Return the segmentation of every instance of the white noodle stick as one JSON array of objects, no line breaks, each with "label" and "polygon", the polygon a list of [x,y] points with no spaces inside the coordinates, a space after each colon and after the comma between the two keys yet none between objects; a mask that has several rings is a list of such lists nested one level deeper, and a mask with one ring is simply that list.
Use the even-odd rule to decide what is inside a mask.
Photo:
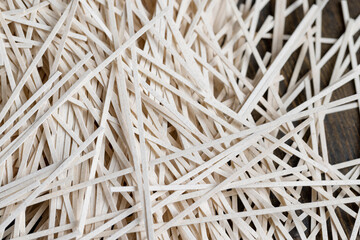
[{"label": "white noodle stick", "polygon": [[231,1],[228,1],[240,25],[242,30],[245,37],[255,58],[262,72],[264,73],[266,72],[266,68],[263,63],[261,57],[254,44],[242,18],[242,17],[237,9],[235,5],[235,2]]},{"label": "white noodle stick", "polygon": [[[161,234],[163,231],[167,230],[170,225],[174,222],[180,219],[181,219],[197,207],[202,203],[202,201],[206,200],[218,191],[221,187],[225,186],[231,182],[238,177],[239,173],[243,173],[261,160],[263,156],[266,156],[269,152],[274,150],[280,142],[280,139],[277,143],[275,143],[269,148],[264,152],[253,159],[245,166],[231,175],[230,177],[223,181],[214,188],[207,192],[207,193],[194,203],[188,208],[180,213],[167,223],[163,225],[160,229],[159,229],[154,233],[157,235]],[[293,130],[291,131],[281,139],[281,141],[286,141],[288,137],[289,138],[295,133],[307,125],[313,119],[308,119],[302,123]],[[172,195],[166,199],[171,199]],[[160,205],[158,203],[158,205],[153,208],[155,208]],[[193,180],[189,182],[193,182],[195,180]]]},{"label": "white noodle stick", "polygon": [[343,104],[343,102],[352,101],[358,99],[359,95],[355,95],[336,101],[332,103],[305,111],[300,114],[299,113],[293,114],[289,114],[286,116],[280,118],[275,121],[259,126],[246,130],[224,137],[206,143],[171,154],[151,161],[151,165],[153,165],[168,161],[179,157],[186,156],[193,152],[199,151],[224,142],[231,141],[235,139],[244,137],[258,131],[260,132],[266,130],[263,134],[272,131],[273,127],[280,125],[288,121],[294,121],[310,115],[311,115],[311,112],[315,112],[332,108],[338,104]]},{"label": "white noodle stick", "polygon": [[111,240],[115,240],[119,238],[126,233],[132,229],[136,226],[138,225],[139,221],[137,218],[136,220],[135,220],[130,223],[129,223],[124,227],[112,235],[107,239]]},{"label": "white noodle stick", "polygon": [[45,236],[63,231],[69,230],[75,227],[75,225],[73,224],[67,224],[62,226],[51,228],[53,229],[48,229],[29,234],[25,236],[21,237],[13,238],[15,240],[23,240],[38,239]]},{"label": "white noodle stick", "polygon": [[[0,78],[0,148],[0,238],[31,239],[45,238],[72,239],[129,239],[133,238],[192,239],[291,239],[297,230],[301,239],[348,237],[337,213],[338,207],[354,219],[355,226],[350,238],[356,238],[360,224],[360,214],[349,207],[349,203],[359,204],[360,177],[359,158],[331,165],[328,161],[325,130],[324,118],[328,114],[359,108],[358,78],[360,71],[355,54],[360,47],[360,39],[353,39],[359,29],[360,16],[352,21],[346,1],[341,2],[346,32],[338,38],[322,37],[322,10],[327,1],[318,0],[311,4],[303,0],[297,0],[286,6],[285,2],[276,2],[274,19],[269,13],[260,27],[263,10],[268,8],[270,0],[256,1],[247,0],[238,7],[230,1],[157,1],[153,6],[149,0],[124,1],[72,0],[68,5],[61,0],[33,1],[0,1],[4,30],[0,35]],[[320,86],[319,71],[337,55],[330,83]],[[333,93],[354,79],[356,93],[330,102]],[[288,19],[302,10],[305,16],[291,35],[283,34]],[[301,197],[306,187],[311,190],[311,201],[305,204]],[[268,39],[272,40],[272,51],[260,57],[262,47],[268,45]],[[311,69],[303,72],[306,55],[310,57]],[[93,142],[84,145],[91,134],[101,128]],[[330,49],[321,55],[322,44],[331,44]],[[290,70],[291,76],[280,76],[280,70]],[[84,151],[73,156],[82,146]],[[60,74],[58,70],[66,75],[58,80]]]},{"label": "white noodle stick", "polygon": [[[326,181],[298,181],[288,182],[284,181],[280,182],[267,182],[254,184],[242,185],[236,184],[235,182],[226,187],[222,189],[228,189],[237,188],[241,189],[254,188],[265,188],[288,187],[311,186],[343,186],[360,185],[360,180],[328,180]],[[215,185],[209,184],[200,184],[196,185],[162,185],[154,186],[155,185],[150,186],[150,191],[189,191],[194,190],[209,189],[215,187]],[[136,187],[128,186],[126,187],[112,187],[111,190],[113,192],[132,192],[136,191]]]},{"label": "white noodle stick", "polygon": [[[146,150],[144,132],[143,119],[142,114],[143,116],[141,97],[139,81],[139,75],[137,65],[137,56],[136,47],[134,43],[131,48],[131,55],[133,67],[133,74],[135,94],[135,99],[137,118],[139,134],[140,152],[140,156],[142,169],[142,173],[143,189],[139,189],[144,191],[143,195],[143,206],[145,214],[145,219],[147,238],[151,240],[155,239],[154,238],[153,221],[151,210],[151,205],[149,185],[149,181],[148,172],[149,170],[148,161],[146,158]],[[130,31],[130,36],[134,36],[134,28],[132,6],[131,2],[128,0],[126,1],[127,7],[127,14]],[[118,237],[122,234],[116,234],[112,237]]]},{"label": "white noodle stick", "polygon": [[83,144],[72,153],[72,155],[61,163],[59,163],[57,167],[49,176],[45,181],[41,183],[39,187],[34,191],[17,207],[15,211],[14,211],[1,222],[0,227],[0,231],[4,231],[7,226],[16,218],[18,214],[24,210],[53,180],[67,168],[68,168],[71,163],[72,165],[73,160],[77,158],[80,153],[90,144],[96,139],[98,135],[102,133],[103,129],[102,128],[98,128]]},{"label": "white noodle stick", "polygon": [[0,112],[0,121],[2,121],[5,115],[14,101],[19,95],[21,90],[30,76],[33,70],[36,66],[47,49],[53,39],[62,25],[66,18],[69,10],[70,4],[68,7],[62,15],[57,23],[38,52],[36,56],[33,60],[16,87],[12,93],[11,97],[10,97],[5,105]]},{"label": "white noodle stick", "polygon": [[[27,110],[29,106],[35,102],[38,97],[42,95],[45,91],[47,91],[58,78],[61,74],[61,72],[56,71],[48,80],[44,85],[40,88],[12,115],[11,116],[0,128],[0,134],[1,134],[22,114]],[[17,129],[15,126],[15,130],[13,126],[14,131],[13,129],[10,134],[8,131],[7,133],[10,137]],[[25,116],[22,121],[24,123],[27,119]],[[44,102],[40,100],[39,102]],[[1,146],[3,144],[1,143],[0,143]],[[34,108],[34,109],[38,110],[35,108]],[[3,138],[5,137],[4,135]]]},{"label": "white noodle stick", "polygon": [[[231,183],[228,187],[227,187],[223,189],[232,188],[238,186],[245,186],[249,184],[255,183],[259,181],[263,181],[269,179],[274,178],[278,176],[286,175],[291,173],[303,171],[307,169],[307,167],[305,166],[300,166],[290,169],[276,172],[270,173],[256,177],[246,179]],[[178,185],[171,183],[172,184],[161,186],[150,186],[151,189],[155,189],[163,187],[165,188],[181,190],[186,189],[204,189],[211,188],[216,185],[209,184],[211,185],[207,184],[187,185]],[[134,191],[135,187],[130,186],[128,187],[113,187],[110,189],[114,192],[125,190],[130,191]],[[157,190],[153,190],[151,191],[155,191]]]},{"label": "white noodle stick", "polygon": [[[68,73],[45,94],[21,119],[17,124],[0,139],[0,145],[2,145],[7,139],[9,137],[15,132],[16,132],[18,128],[24,124],[26,120],[34,114],[55,92],[65,84],[65,82],[69,80],[72,76],[74,74],[93,56],[89,53],[71,69]],[[45,83],[24,105],[6,121],[4,125],[0,127],[0,135],[8,127],[12,124],[15,119],[22,114],[24,110],[34,102],[39,95],[48,88],[47,83]],[[57,79],[57,77],[62,73],[56,72],[53,77],[49,79],[50,83]]]},{"label": "white noodle stick", "polygon": [[137,33],[130,37],[130,39],[128,40],[119,48],[113,53],[104,61],[99,65],[98,64],[97,68],[92,71],[91,74],[93,76],[97,74],[99,72],[107,65],[115,59],[127,48],[137,39],[144,33],[149,29],[151,28],[152,24],[153,24],[159,19],[165,15],[169,8],[167,7],[159,14],[150,21],[143,27]]},{"label": "white noodle stick", "polygon": [[88,4],[85,0],[80,0],[80,1],[84,7],[91,15],[96,21],[100,26],[104,32],[108,37],[111,41],[112,39],[112,34],[111,32],[104,23],[101,19]]},{"label": "white noodle stick", "polygon": [[[17,45],[20,49],[20,46],[29,46],[27,47],[36,46],[40,46],[44,43],[40,41],[37,41],[20,37],[16,36],[12,36],[15,41],[17,42]],[[0,37],[4,40],[5,39],[6,41],[7,37],[5,34],[1,33],[0,33]],[[11,47],[10,46],[9,42],[8,44],[7,42],[5,46]],[[19,44],[22,43],[23,45]]]},{"label": "white noodle stick", "polygon": [[[2,61],[2,65],[4,65],[6,74],[8,78],[10,85],[10,89],[13,90],[16,88],[14,76],[12,71],[10,62],[7,54],[6,51],[4,44],[3,39],[0,39],[0,53]],[[15,103],[19,104],[20,102],[18,101]]]},{"label": "white noodle stick", "polygon": [[321,91],[321,92],[310,99],[306,101],[287,113],[282,117],[298,113],[307,107],[311,104],[317,101],[342,86],[348,82],[352,80],[357,76],[359,75],[360,67],[359,65],[358,67],[350,71],[346,74],[340,79],[334,83],[330,85]]},{"label": "white noodle stick", "polygon": [[311,208],[315,208],[338,205],[343,204],[353,203],[357,203],[360,201],[360,197],[350,197],[346,198],[332,200],[327,200],[315,202],[290,205],[264,209],[253,210],[249,212],[244,212],[229,214],[225,214],[217,216],[198,218],[200,219],[181,220],[176,223],[171,225],[171,227],[182,225],[195,224],[202,222],[206,222],[217,221],[225,219],[231,219],[242,218],[251,216],[255,216],[271,214],[290,211],[293,210],[299,210]]},{"label": "white noodle stick", "polygon": [[337,169],[341,169],[354,166],[360,164],[360,159],[354,159],[352,160],[348,160],[341,163],[334,164],[333,166]]},{"label": "white noodle stick", "polygon": [[80,79],[68,89],[64,95],[62,95],[60,99],[55,103],[40,117],[31,125],[19,136],[16,139],[6,150],[1,156],[0,159],[0,165],[14,153],[23,143],[27,138],[30,135],[36,130],[37,130],[40,125],[61,105],[66,101],[69,96],[73,94],[86,83],[86,80],[88,80],[88,76],[90,75],[90,71],[88,71],[83,75],[84,76]]},{"label": "white noodle stick", "polygon": [[71,28],[72,21],[74,17],[75,12],[77,9],[78,4],[78,0],[75,0],[71,2],[71,8],[69,12],[68,18],[65,24],[66,24],[66,26],[64,30],[64,32],[61,39],[60,46],[58,47],[57,54],[52,65],[50,69],[50,73],[54,72],[57,68],[62,54],[63,48],[64,50],[66,40]]},{"label": "white noodle stick", "polygon": [[[111,71],[106,93],[105,100],[101,117],[100,126],[100,127],[105,128],[106,126],[107,118],[110,105],[110,100],[112,96],[114,83],[115,80],[114,71]],[[98,138],[96,145],[95,151],[95,155],[92,161],[88,181],[94,179],[95,177],[96,170],[98,166],[100,151],[104,141],[104,131]],[[80,220],[79,221],[78,231],[82,233],[84,228],[85,224],[86,217],[89,205],[90,197],[92,190],[92,186],[94,185],[89,185],[86,190],[85,196],[85,200],[83,204],[83,208]]]},{"label": "white noodle stick", "polygon": [[[333,45],[326,53],[321,59],[318,63],[320,69],[321,68],[322,68],[338,50],[340,47],[343,40],[345,34],[343,34]],[[359,29],[360,27],[359,25],[360,21],[360,15],[355,21],[354,26],[352,29],[351,35],[355,34]],[[357,43],[355,49],[358,48],[358,47],[360,43],[360,39],[358,39],[356,43]],[[348,56],[347,57],[348,59]]]},{"label": "white noodle stick", "polygon": [[6,19],[6,16],[12,16],[16,18],[20,18],[24,16],[32,13],[39,10],[40,9],[45,7],[49,5],[50,4],[48,1],[44,1],[36,5],[26,9],[19,9],[6,11],[2,12],[2,13]]},{"label": "white noodle stick", "polygon": [[[61,194],[66,194],[79,189],[84,188],[90,185],[91,183],[90,181],[89,183],[76,185],[76,186],[66,188],[64,191],[60,190],[37,198],[31,202],[28,206],[34,205],[38,203],[43,202],[46,200],[48,200],[63,195]],[[83,156],[78,158],[78,160],[79,164],[95,156],[94,151],[93,151],[89,153],[91,154],[86,154]],[[58,181],[49,185],[44,191],[48,191],[52,189],[50,188],[56,187],[70,181],[68,180],[64,180],[66,181]],[[21,197],[17,196],[19,197],[8,204],[14,204],[25,199],[26,199],[27,195],[22,195]],[[52,168],[50,169],[46,169],[48,170],[44,176],[38,177],[40,179],[38,180],[43,179],[49,176],[51,173]],[[101,183],[102,181],[96,179],[95,183]],[[54,168],[56,166],[50,165]],[[19,187],[14,187],[17,188],[21,188]]]},{"label": "white noodle stick", "polygon": [[40,185],[40,181],[36,181],[31,184],[27,186],[21,190],[10,196],[4,199],[1,199],[0,203],[0,207],[2,208],[9,205],[10,203],[14,201],[14,199],[18,198],[29,192],[33,191],[32,190]]},{"label": "white noodle stick", "polygon": [[274,61],[257,85],[248,97],[238,113],[238,114],[243,121],[252,110],[254,106],[260,99],[271,83],[273,76],[277,74],[290,56],[292,52],[290,49],[294,49],[298,42],[315,19],[318,14],[320,14],[322,9],[328,1],[324,1],[320,7],[314,5],[311,8],[303,19],[290,38],[283,47]]},{"label": "white noodle stick", "polygon": [[50,165],[50,166],[43,168],[37,171],[23,177],[15,180],[5,185],[0,187],[0,193],[8,191],[10,191],[9,189],[13,188],[31,179],[37,181],[35,180],[39,180],[46,176],[47,173],[48,175],[48,172],[52,171],[54,167],[54,165]]},{"label": "white noodle stick", "polygon": [[[22,24],[27,25],[30,27],[44,31],[46,31],[51,32],[53,29],[53,27],[43,24],[27,20],[21,18],[17,18],[12,16],[4,16],[6,19],[14,22]],[[86,41],[88,40],[86,36],[77,33],[71,32],[69,32],[69,37],[70,37],[77,40]],[[59,33],[63,33],[63,31],[59,29]]]},{"label": "white noodle stick", "polygon": [[[133,172],[133,168],[129,168],[113,173],[112,173],[102,177],[96,178],[92,180],[74,185],[52,193],[42,196],[36,198],[31,204],[35,204],[40,203],[55,197],[60,196],[64,194],[73,192],[89,186],[92,185],[98,184],[112,179],[115,178],[123,176],[127,174],[131,174]],[[94,152],[93,152],[91,157],[95,156],[94,155]]]}]

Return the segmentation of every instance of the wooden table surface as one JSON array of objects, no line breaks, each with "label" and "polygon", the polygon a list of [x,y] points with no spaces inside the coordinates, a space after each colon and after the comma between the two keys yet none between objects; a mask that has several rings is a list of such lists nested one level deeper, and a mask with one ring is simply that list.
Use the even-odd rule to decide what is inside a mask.
[{"label": "wooden table surface", "polygon": [[[338,113],[327,115],[325,119],[325,127],[329,158],[330,163],[339,163],[356,158],[360,158],[360,119],[359,108]],[[345,31],[345,26],[341,9],[341,0],[329,0],[329,2],[323,11],[322,18],[323,27],[322,34],[325,37],[339,38]],[[285,33],[292,33],[304,16],[302,9],[298,8],[295,12],[286,19],[285,28]],[[350,237],[355,219],[346,214],[337,208],[336,212],[341,222],[348,237]],[[328,85],[336,59],[336,55],[322,68],[321,75],[322,88]],[[353,82],[350,82],[333,93],[332,100],[338,99],[355,93],[355,88]],[[299,49],[289,60],[281,72],[285,78],[285,84],[290,78],[298,56]],[[360,0],[348,0],[349,9],[350,13],[350,17],[355,18],[360,15]],[[275,0],[273,0],[263,9],[262,20],[264,21],[268,14],[274,15]],[[263,53],[267,51],[271,52],[271,40],[261,42],[258,46],[259,52]],[[301,71],[303,75],[308,72],[310,68],[310,63],[307,57]],[[332,46],[324,44],[322,47],[322,56]],[[301,103],[305,100],[305,94],[295,102],[293,107]],[[310,191],[304,191],[304,198],[310,201]],[[294,239],[300,239],[297,232],[293,232]],[[256,63],[252,68],[252,73],[257,70]],[[352,208],[358,212],[358,207],[354,205]],[[309,223],[305,218],[304,222],[308,227]],[[360,50],[357,55],[360,61]],[[294,1],[288,1],[289,6]],[[356,39],[360,34],[355,35]],[[344,174],[348,170],[344,169]],[[311,4],[315,1],[309,1]]]}]

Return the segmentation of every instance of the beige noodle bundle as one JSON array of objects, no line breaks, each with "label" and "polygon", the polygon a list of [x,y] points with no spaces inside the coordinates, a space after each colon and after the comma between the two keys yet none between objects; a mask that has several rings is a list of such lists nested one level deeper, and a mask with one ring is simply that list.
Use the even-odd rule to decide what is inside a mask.
[{"label": "beige noodle bundle", "polygon": [[[333,140],[326,137],[325,116],[360,107],[360,67],[358,63],[360,17],[352,20],[346,0],[340,3],[345,31],[338,39],[322,36],[322,13],[329,1],[317,0],[312,5],[306,0],[285,1],[249,0],[238,2],[234,0],[0,0],[0,239],[125,239],[318,239],[356,239],[359,233],[360,221],[359,205],[360,201],[360,159],[351,159],[335,164],[329,161],[328,145]],[[334,100],[331,95],[348,83],[354,84],[356,93]],[[320,77],[325,65],[335,57],[330,80],[325,87]],[[303,15],[293,31],[285,31],[287,20],[296,11]],[[291,57],[294,61],[289,77],[281,73]],[[353,224],[351,233],[341,219],[342,215],[350,218]],[[266,14],[263,9],[272,4],[275,12]],[[272,47],[266,52],[261,46],[267,40]],[[309,69],[304,68],[305,61],[309,63]]]}]

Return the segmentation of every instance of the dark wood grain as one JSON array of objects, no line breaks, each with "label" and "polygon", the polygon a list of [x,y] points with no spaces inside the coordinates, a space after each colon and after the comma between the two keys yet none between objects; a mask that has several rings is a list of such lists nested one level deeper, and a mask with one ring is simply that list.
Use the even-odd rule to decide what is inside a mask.
[{"label": "dark wood grain", "polygon": [[[358,109],[354,109],[343,112],[327,115],[325,119],[325,127],[329,159],[330,163],[338,163],[353,159],[360,157],[360,140],[359,128],[360,119]],[[323,12],[322,18],[323,24],[322,33],[324,37],[332,37],[337,38],[343,34],[345,30],[345,27],[340,5],[340,0],[330,0]],[[355,220],[350,216],[338,208],[337,208],[336,212],[341,222],[348,237],[350,237]],[[333,67],[335,63],[335,56],[322,68],[321,77],[322,87],[327,86],[331,76]],[[355,93],[354,84],[351,82],[334,92],[332,99],[333,100],[345,97]],[[356,0],[348,1],[350,14],[352,18],[356,18],[360,13],[360,1]],[[296,25],[296,22],[297,17],[293,17],[286,25]],[[330,45],[324,45],[322,48],[322,55],[329,49]],[[356,206],[352,206],[354,210],[358,210]],[[306,64],[309,68],[309,61],[307,60]]]},{"label": "dark wood grain", "polygon": [[[329,161],[332,163],[339,163],[350,159],[359,158],[360,156],[360,139],[359,128],[360,119],[358,110],[356,109],[329,115],[325,119],[325,126],[328,150],[329,154]],[[329,2],[328,6],[324,9],[323,18],[323,23],[324,25],[322,35],[329,37],[338,37],[343,33],[345,29],[340,6],[340,1],[333,0]],[[354,219],[337,208],[337,213],[340,217],[340,220],[348,237],[351,235],[352,229],[355,221]],[[334,93],[332,98],[336,99],[353,94],[354,92],[354,86],[352,82],[344,86]],[[360,13],[360,1],[356,0],[348,1],[350,14],[351,18],[356,18]],[[334,57],[321,72],[322,81],[328,81],[331,74],[331,68],[334,64],[335,60]],[[357,206],[351,206],[356,210]]]},{"label": "dark wood grain", "polygon": [[[327,142],[329,161],[334,164],[357,158],[360,158],[360,116],[358,108],[338,113],[327,115],[325,119],[325,127]],[[341,0],[331,0],[323,10],[322,19],[323,24],[322,33],[324,37],[338,38],[345,32],[345,26],[341,9]],[[285,27],[285,32],[290,35],[296,28],[303,18],[304,14],[302,9],[298,8],[295,12],[286,18]],[[328,85],[336,59],[336,54],[321,70],[321,83],[322,89]],[[282,70],[282,73],[285,78],[283,89],[285,91],[287,83],[290,78],[299,53],[299,48],[291,57]],[[341,222],[348,237],[350,237],[355,219],[337,208],[336,212],[339,217]],[[355,88],[353,82],[350,82],[333,93],[332,100],[336,100],[355,93]],[[360,0],[348,0],[350,17],[355,18],[360,14]],[[275,0],[273,0],[262,10],[261,18],[259,26],[269,14],[274,16]],[[267,51],[271,52],[271,40],[262,40],[258,46],[258,50],[262,55]],[[307,55],[300,75],[303,75],[310,70],[310,63]],[[249,77],[256,72],[258,67],[253,58],[253,64],[251,64],[249,72]],[[293,103],[292,108],[305,101],[305,95],[300,95],[298,99]],[[310,189],[305,189],[303,198],[310,202]],[[322,46],[322,56],[332,46],[324,44]],[[293,232],[294,239],[298,239],[298,233]],[[360,209],[354,205],[352,207],[356,212]],[[308,226],[309,222],[306,218],[303,223]],[[358,51],[357,56],[360,61],[360,55]],[[343,173],[346,173],[348,169],[344,169]],[[288,1],[289,6],[293,1]],[[315,1],[309,1],[311,5]],[[355,35],[356,39],[359,34]]]}]

